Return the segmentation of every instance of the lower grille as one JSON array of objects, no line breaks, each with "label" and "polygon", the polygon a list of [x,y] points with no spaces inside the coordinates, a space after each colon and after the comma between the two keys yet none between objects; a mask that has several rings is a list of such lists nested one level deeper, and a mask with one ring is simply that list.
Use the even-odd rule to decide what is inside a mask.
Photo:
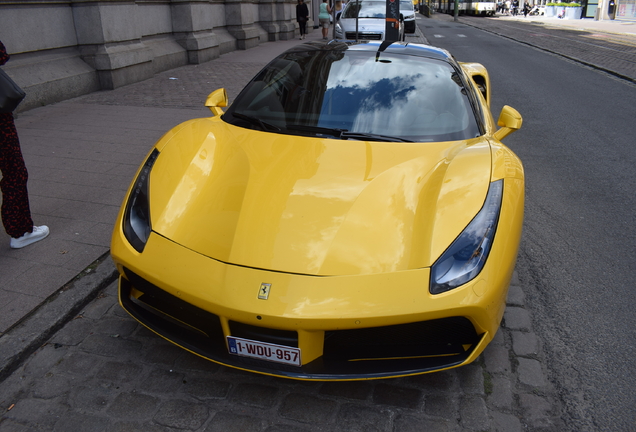
[{"label": "lower grille", "polygon": [[230,321],[229,323],[232,336],[238,337],[246,339],[293,347],[298,347],[298,339],[297,332],[271,329],[249,325],[233,321]]},{"label": "lower grille", "polygon": [[407,358],[461,355],[466,351],[466,347],[474,345],[481,339],[476,333],[472,324],[466,317],[451,317],[442,319],[390,326],[350,330],[330,331],[325,333],[324,357],[328,359],[352,361],[394,358]]},{"label": "lower grille", "polygon": [[[358,40],[382,40],[383,35],[380,33],[364,33],[358,32]],[[356,40],[356,32],[346,32],[344,37],[348,40]]]},{"label": "lower grille", "polygon": [[[126,278],[120,278],[120,300],[124,308],[138,320],[168,339],[175,341],[186,348],[199,353],[198,345],[209,346],[213,345],[221,347],[225,350],[225,342],[220,320],[218,316],[196,307],[168,293],[129,270],[124,268]],[[132,296],[132,287],[143,293],[138,297]]]},{"label": "lower grille", "polygon": [[383,327],[326,332],[322,365],[327,370],[338,370],[344,374],[381,375],[391,371],[400,371],[401,375],[437,370],[459,365],[466,361],[484,335],[477,335],[471,322],[462,316],[442,319]]}]

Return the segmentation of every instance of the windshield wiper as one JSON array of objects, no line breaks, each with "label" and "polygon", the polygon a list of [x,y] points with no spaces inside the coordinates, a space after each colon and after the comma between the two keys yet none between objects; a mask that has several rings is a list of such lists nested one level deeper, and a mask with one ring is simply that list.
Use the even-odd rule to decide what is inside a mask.
[{"label": "windshield wiper", "polygon": [[353,139],[371,141],[378,141],[401,142],[412,142],[414,141],[394,136],[376,134],[360,132],[353,132],[343,131],[340,137],[342,139]]},{"label": "windshield wiper", "polygon": [[330,128],[321,127],[298,124],[289,124],[285,127],[289,130],[297,131],[302,132],[309,132],[313,134],[320,135],[327,135],[336,137],[341,138],[342,133],[347,131],[346,129]]},{"label": "windshield wiper", "polygon": [[360,132],[351,132],[346,129],[332,128],[294,124],[290,125],[288,124],[286,129],[290,130],[315,133],[317,135],[329,135],[343,140],[352,139],[375,141],[406,142],[414,142],[412,141],[398,137]]},{"label": "windshield wiper", "polygon": [[273,131],[280,132],[281,128],[275,125],[266,122],[254,117],[239,113],[233,112],[232,111],[231,115],[239,119],[244,120],[254,125],[259,126],[262,130],[267,131]]}]

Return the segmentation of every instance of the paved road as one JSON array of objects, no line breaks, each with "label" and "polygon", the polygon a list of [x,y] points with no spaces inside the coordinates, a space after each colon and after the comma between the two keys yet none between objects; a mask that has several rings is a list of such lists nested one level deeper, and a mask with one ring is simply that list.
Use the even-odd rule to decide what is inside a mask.
[{"label": "paved road", "polygon": [[[502,330],[476,364],[446,372],[396,380],[348,383],[304,383],[245,373],[204,362],[154,336],[122,312],[116,301],[114,283],[101,290],[97,281],[107,281],[112,274],[112,265],[107,259],[82,272],[80,277],[0,338],[3,355],[15,354],[14,362],[7,362],[6,379],[0,383],[1,431],[44,430],[72,431],[133,430],[260,431],[401,430],[462,431],[485,430],[516,431],[527,430],[562,430],[555,393],[546,379],[540,344],[534,332],[523,289],[516,281],[512,286]],[[272,55],[256,48],[248,52],[228,54],[203,65],[189,66],[163,73],[150,80],[110,92],[102,92],[26,113],[19,119],[18,129],[26,132],[26,151],[33,161],[51,151],[81,153],[84,168],[77,172],[91,172],[95,191],[113,194],[89,212],[98,222],[65,225],[72,215],[61,215],[59,228],[73,235],[86,235],[84,229],[104,226],[121,199],[132,173],[159,132],[186,118],[208,114],[199,105],[209,91],[225,85],[231,98]],[[64,168],[42,164],[46,170],[35,169],[36,197],[46,198],[49,175],[63,176]],[[46,339],[38,339],[38,330],[55,316],[64,315],[56,309],[61,301],[76,307],[67,309],[66,318],[58,319]],[[100,144],[82,152],[82,141],[98,132]],[[19,348],[26,339],[41,346],[28,357]],[[54,149],[46,146],[47,131],[55,131],[58,140]],[[120,160],[108,160],[95,155],[111,154],[114,149],[123,154]],[[63,243],[56,243],[48,252],[66,256]],[[69,198],[82,189],[67,187],[63,195]],[[105,235],[92,254],[109,244]],[[86,174],[70,183],[58,183],[84,185]],[[61,141],[71,139],[77,149],[66,147]],[[76,157],[56,159],[71,164]],[[80,199],[73,210],[83,212]],[[98,297],[88,303],[83,301],[96,293]],[[95,171],[106,172],[107,176],[95,176]],[[259,53],[271,55],[259,59]],[[87,254],[73,249],[73,254]]]},{"label": "paved road", "polygon": [[[577,27],[567,21],[552,19],[499,17],[495,18],[465,17],[461,16],[460,22],[528,45],[542,49],[610,73],[619,77],[636,82],[636,23],[611,23],[585,20]],[[451,17],[436,15],[436,19],[443,19],[450,22]],[[549,71],[545,73],[549,78]]]}]

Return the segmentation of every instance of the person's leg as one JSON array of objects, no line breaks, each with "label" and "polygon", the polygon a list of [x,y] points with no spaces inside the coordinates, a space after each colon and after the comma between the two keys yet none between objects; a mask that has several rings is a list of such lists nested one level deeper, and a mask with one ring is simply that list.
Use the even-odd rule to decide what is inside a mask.
[{"label": "person's leg", "polygon": [[27,233],[33,232],[33,224],[30,211],[27,187],[28,174],[21,151],[19,141],[12,114],[3,112],[0,116],[0,169],[2,173],[2,180],[0,180],[0,187],[3,199],[0,212],[6,232],[13,238],[18,238]]}]

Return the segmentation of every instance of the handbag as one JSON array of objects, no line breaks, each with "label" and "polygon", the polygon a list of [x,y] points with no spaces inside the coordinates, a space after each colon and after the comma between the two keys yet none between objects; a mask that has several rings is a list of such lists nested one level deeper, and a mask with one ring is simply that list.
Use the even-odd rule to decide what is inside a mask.
[{"label": "handbag", "polygon": [[26,93],[8,76],[4,70],[0,69],[0,113],[8,113],[13,112],[25,97]]}]

